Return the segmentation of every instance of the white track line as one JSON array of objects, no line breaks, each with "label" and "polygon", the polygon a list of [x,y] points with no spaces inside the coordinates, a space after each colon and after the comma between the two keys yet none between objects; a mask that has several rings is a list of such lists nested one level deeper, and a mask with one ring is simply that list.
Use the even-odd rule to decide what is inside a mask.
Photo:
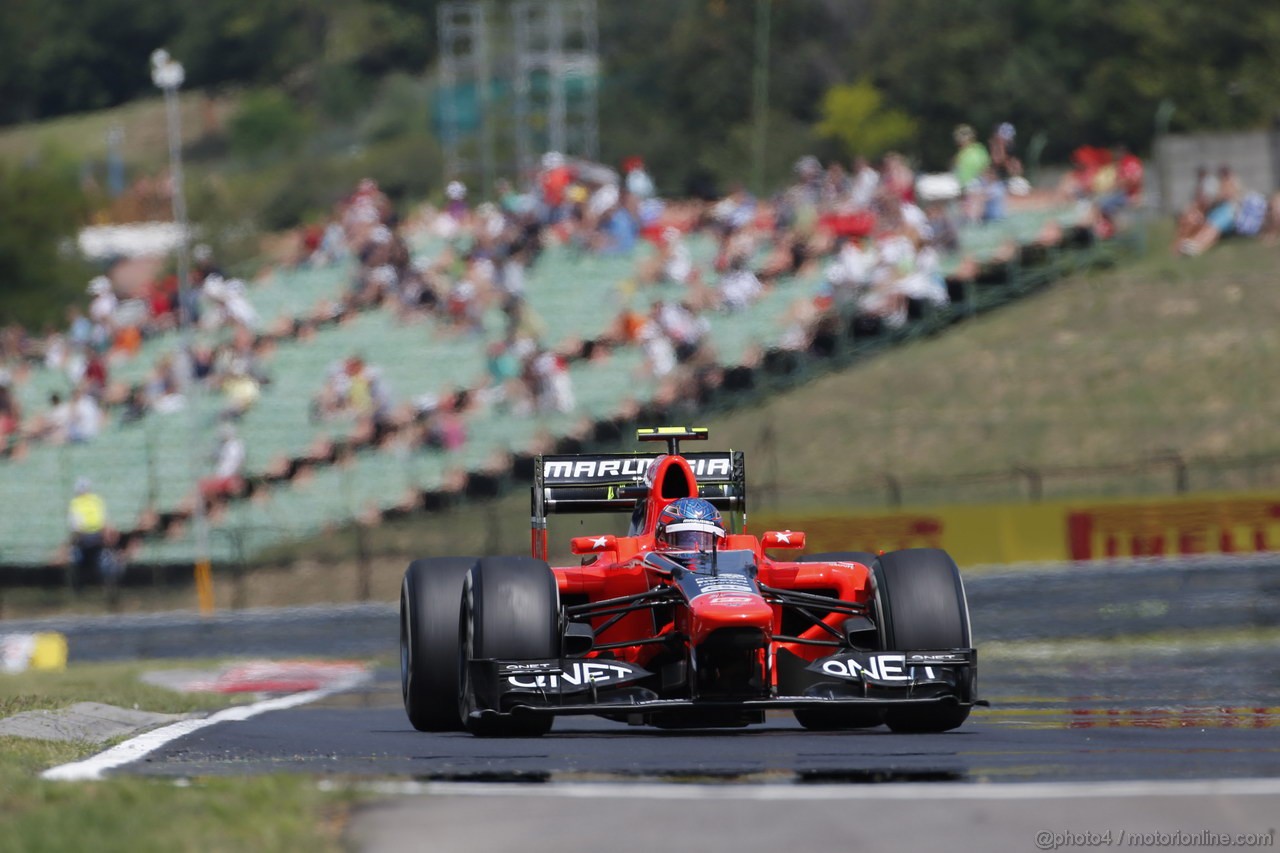
[{"label": "white track line", "polygon": [[184,720],[143,734],[121,743],[103,752],[85,759],[51,768],[40,774],[46,780],[84,781],[101,779],[105,772],[138,760],[179,738],[204,728],[221,723],[243,721],[264,713],[300,706],[349,689],[363,679],[353,681],[344,680],[324,688],[274,698],[247,705],[228,708],[202,719]]},{"label": "white track line", "polygon": [[[408,795],[558,797],[575,799],[730,800],[1003,800],[1213,796],[1280,796],[1280,778],[1257,779],[1221,779],[1162,781],[1006,783],[910,783],[823,785],[638,783],[559,783],[541,784],[442,782],[376,782],[356,788],[386,795]],[[321,787],[336,784],[322,781]]]}]

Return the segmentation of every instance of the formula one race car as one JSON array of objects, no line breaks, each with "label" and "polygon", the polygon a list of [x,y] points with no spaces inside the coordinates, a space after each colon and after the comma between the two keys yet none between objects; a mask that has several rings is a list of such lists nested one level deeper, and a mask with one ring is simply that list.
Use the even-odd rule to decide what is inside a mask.
[{"label": "formula one race car", "polygon": [[[668,427],[639,430],[639,439],[667,441],[667,453],[547,455],[535,459],[532,495],[532,557],[440,557],[415,560],[404,575],[400,605],[401,680],[405,707],[414,728],[425,731],[466,730],[482,736],[539,736],[549,731],[556,716],[591,714],[622,722],[670,728],[743,726],[764,721],[767,710],[791,710],[802,727],[825,730],[886,726],[898,732],[941,732],[961,726],[976,703],[976,667],[964,589],[957,567],[945,552],[933,549],[807,554],[780,561],[769,551],[804,548],[803,532],[771,531],[758,538],[745,532],[745,478],[742,452],[680,453],[679,441],[708,438],[706,429]],[[627,535],[602,534],[571,539],[581,565],[548,567],[547,520],[549,513],[629,512]],[[726,530],[721,510],[732,518]]]}]

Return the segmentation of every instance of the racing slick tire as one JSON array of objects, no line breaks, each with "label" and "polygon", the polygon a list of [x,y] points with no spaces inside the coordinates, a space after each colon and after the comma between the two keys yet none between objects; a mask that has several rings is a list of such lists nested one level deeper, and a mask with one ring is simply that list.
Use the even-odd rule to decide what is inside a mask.
[{"label": "racing slick tire", "polygon": [[463,582],[468,572],[477,562],[475,557],[444,557],[414,560],[409,566],[403,579],[400,600],[400,639],[402,696],[410,723],[419,731],[456,731],[464,729],[458,711],[459,611]]},{"label": "racing slick tire", "polygon": [[[935,650],[972,647],[968,606],[960,573],[953,559],[944,550],[921,548],[895,551],[881,555],[872,566],[877,586],[876,597],[883,647],[895,651]],[[957,728],[968,718],[970,707],[945,705],[891,709],[885,712],[885,723],[895,732],[941,732]]]},{"label": "racing slick tire", "polygon": [[[792,712],[796,720],[803,728],[816,731],[831,731],[845,729],[868,728],[880,725],[883,721],[881,711],[862,711],[854,709],[798,709]],[[828,552],[802,555],[795,561],[804,563],[855,562],[871,567],[877,557],[872,553],[856,551]]]},{"label": "racing slick tire", "polygon": [[474,659],[542,660],[560,657],[561,644],[559,592],[555,576],[545,561],[527,557],[491,557],[481,559],[464,579],[461,596],[458,713],[466,728],[474,735],[492,737],[534,737],[546,734],[552,728],[553,718],[548,715],[501,715],[469,716],[478,708],[467,662]]}]

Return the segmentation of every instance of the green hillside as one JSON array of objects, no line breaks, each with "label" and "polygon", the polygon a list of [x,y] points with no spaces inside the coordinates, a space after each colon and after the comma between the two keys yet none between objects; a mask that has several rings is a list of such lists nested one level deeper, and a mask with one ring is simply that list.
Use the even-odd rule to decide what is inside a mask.
[{"label": "green hillside", "polygon": [[[1018,465],[1040,470],[1077,466],[1120,466],[1175,452],[1189,462],[1190,489],[1242,488],[1280,484],[1280,370],[1280,338],[1273,329],[1280,303],[1274,272],[1278,247],[1255,242],[1229,243],[1198,259],[1169,255],[1164,230],[1153,234],[1146,256],[1119,269],[1065,279],[1045,291],[930,340],[908,345],[846,372],[824,378],[753,410],[710,421],[714,438],[747,450],[757,486],[769,460],[759,450],[761,430],[770,423],[779,440],[778,477],[794,486],[781,493],[781,507],[828,501],[884,503],[884,491],[876,479],[886,473],[907,480],[1007,472]],[[1173,480],[1168,467],[1141,478],[1120,470],[1110,475],[1044,476],[1044,495],[1170,492]],[[1019,486],[983,484],[976,481],[903,492],[906,501],[940,500],[966,502],[1026,494]],[[1216,472],[1227,458],[1275,455],[1272,465],[1250,464],[1235,472]]]}]

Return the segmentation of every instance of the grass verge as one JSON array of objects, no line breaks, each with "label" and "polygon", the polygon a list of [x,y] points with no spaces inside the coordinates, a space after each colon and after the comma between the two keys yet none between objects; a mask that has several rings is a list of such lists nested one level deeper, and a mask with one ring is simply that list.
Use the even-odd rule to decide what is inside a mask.
[{"label": "grass verge", "polygon": [[[0,742],[0,813],[6,829],[0,836],[0,851],[55,851],[85,849],[100,851],[142,851],[341,850],[340,839],[351,794],[320,791],[311,778],[286,775],[200,779],[179,787],[171,781],[122,776],[91,783],[47,782],[38,777],[42,770],[99,752],[105,745],[1,737]],[[85,664],[70,666],[64,673],[30,673],[0,676],[0,716],[40,708],[60,708],[83,700],[169,713],[213,710],[245,699],[207,694],[186,695],[139,683],[144,664]],[[195,662],[175,662],[174,666],[193,667]]]}]

